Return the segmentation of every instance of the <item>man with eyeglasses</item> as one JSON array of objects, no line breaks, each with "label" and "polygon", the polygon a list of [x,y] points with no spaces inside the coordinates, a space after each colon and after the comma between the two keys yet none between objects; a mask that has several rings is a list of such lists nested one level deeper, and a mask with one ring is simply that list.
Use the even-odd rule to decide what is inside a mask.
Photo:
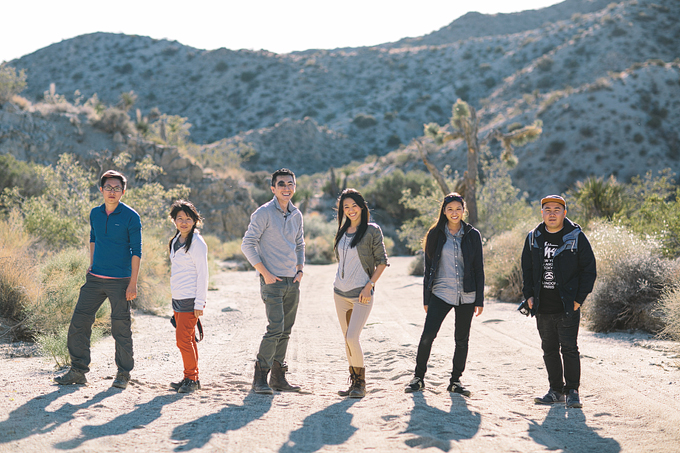
[{"label": "man with eyeglasses", "polygon": [[[251,220],[242,242],[242,252],[260,275],[261,296],[265,305],[268,325],[260,345],[257,357],[252,388],[255,393],[273,394],[273,390],[299,392],[301,387],[289,384],[284,376],[287,371],[285,360],[288,343],[297,312],[299,297],[299,285],[303,275],[305,248],[302,213],[290,202],[296,190],[296,182],[294,173],[285,167],[273,173],[271,179],[271,189],[274,195],[273,199],[258,208],[251,216]],[[268,384],[267,379],[270,369],[272,373]]]},{"label": "man with eyeglasses", "polygon": [[103,204],[92,209],[90,216],[90,264],[86,278],[86,282],[81,288],[79,297],[69,327],[67,343],[71,361],[71,369],[62,376],[55,378],[55,382],[63,385],[87,383],[85,375],[89,371],[90,357],[90,338],[96,312],[108,297],[111,307],[111,332],[115,342],[115,361],[117,368],[117,374],[111,386],[123,389],[127,387],[133,367],[133,347],[131,331],[131,301],[137,297],[137,282],[140,265],[142,244],[141,235],[141,223],[139,214],[120,201],[125,192],[127,181],[124,175],[116,171],[109,170],[100,177],[100,191],[104,200]]}]

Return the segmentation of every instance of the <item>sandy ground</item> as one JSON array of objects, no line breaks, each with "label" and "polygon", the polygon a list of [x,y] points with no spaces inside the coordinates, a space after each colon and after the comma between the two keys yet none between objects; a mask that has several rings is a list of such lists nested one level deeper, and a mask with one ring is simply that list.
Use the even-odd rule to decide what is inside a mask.
[{"label": "sandy ground", "polygon": [[581,451],[598,452],[678,451],[680,439],[680,371],[677,344],[659,341],[640,333],[595,334],[583,329],[580,336],[583,410],[534,405],[532,397],[544,394],[548,387],[534,320],[518,315],[514,305],[488,301],[482,316],[473,321],[468,366],[462,380],[473,394],[468,398],[446,392],[453,348],[453,315],[447,319],[434,345],[424,393],[405,394],[403,390],[411,376],[424,317],[421,300],[421,278],[407,276],[408,258],[395,258],[378,285],[374,309],[362,336],[366,359],[368,394],[363,400],[341,399],[336,392],[347,387],[347,362],[330,292],[335,266],[306,266],[299,311],[289,349],[290,381],[303,386],[302,394],[256,395],[250,391],[254,358],[266,322],[255,273],[222,272],[212,279],[218,290],[210,293],[204,320],[206,339],[199,345],[202,391],[184,396],[171,391],[167,383],[181,377],[181,361],[168,318],[137,314],[134,322],[135,366],[131,385],[124,391],[110,387],[115,370],[111,337],[94,346],[88,385],[61,387],[51,382],[55,374],[50,359],[35,357],[16,357],[17,345],[3,345],[0,372],[0,451],[233,451],[237,452],[396,451],[400,450],[487,452]]}]

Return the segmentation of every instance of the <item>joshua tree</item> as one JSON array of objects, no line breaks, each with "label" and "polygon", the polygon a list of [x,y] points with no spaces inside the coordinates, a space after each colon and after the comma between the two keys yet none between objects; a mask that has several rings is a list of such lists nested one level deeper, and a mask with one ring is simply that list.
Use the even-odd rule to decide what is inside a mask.
[{"label": "joshua tree", "polygon": [[[454,132],[443,131],[437,123],[431,123],[424,125],[424,136],[433,139],[435,144],[440,146],[454,139],[464,139],[467,145],[467,169],[464,173],[464,193],[469,213],[469,219],[471,223],[477,223],[476,183],[478,172],[479,151],[492,139],[498,140],[503,148],[500,158],[513,166],[517,164],[517,159],[513,152],[514,147],[522,146],[537,139],[542,132],[542,122],[538,119],[531,125],[520,127],[506,133],[497,128],[491,129],[480,139],[479,134],[479,125],[475,109],[459,98],[453,106],[450,122]],[[422,150],[422,143],[419,143],[419,149],[425,164],[439,184],[445,194],[449,193],[446,184],[442,185],[443,178],[437,169],[427,159],[426,153]]]}]

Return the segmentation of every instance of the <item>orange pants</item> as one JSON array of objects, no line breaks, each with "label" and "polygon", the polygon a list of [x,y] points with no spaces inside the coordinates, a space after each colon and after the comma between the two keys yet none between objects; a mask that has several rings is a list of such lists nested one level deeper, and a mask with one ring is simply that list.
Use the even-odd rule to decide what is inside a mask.
[{"label": "orange pants", "polygon": [[184,377],[195,381],[198,380],[198,353],[197,344],[195,340],[195,329],[198,319],[193,312],[174,312],[175,319],[177,324],[176,331],[176,339],[177,345],[180,350],[182,356],[184,367]]}]

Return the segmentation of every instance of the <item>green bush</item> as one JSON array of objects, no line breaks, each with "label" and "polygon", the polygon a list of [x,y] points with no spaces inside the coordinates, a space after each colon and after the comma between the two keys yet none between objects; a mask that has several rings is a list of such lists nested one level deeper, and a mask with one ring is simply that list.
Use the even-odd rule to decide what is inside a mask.
[{"label": "green bush", "polygon": [[400,203],[405,189],[410,189],[411,196],[415,197],[419,195],[422,191],[434,193],[435,182],[429,174],[421,171],[411,171],[407,173],[397,169],[390,174],[380,177],[371,185],[364,187],[360,190],[368,204],[371,210],[381,211],[385,213],[394,220],[395,223],[400,224],[419,215],[419,213],[416,209],[407,207]]},{"label": "green bush", "polygon": [[17,160],[13,155],[9,154],[0,155],[0,192],[7,188],[10,189],[17,188],[18,194],[23,197],[27,197],[36,196],[42,194],[46,186],[44,179],[43,167],[33,163],[29,163]]},{"label": "green bush", "polygon": [[485,164],[482,169],[484,180],[478,186],[477,198],[479,222],[476,226],[485,238],[490,238],[502,232],[510,230],[517,224],[536,219],[536,224],[540,219],[540,215],[534,211],[521,193],[519,189],[513,186],[508,165],[498,160],[494,160]]},{"label": "green bush", "polygon": [[313,264],[327,264],[332,263],[335,259],[335,255],[333,249],[334,239],[337,229],[337,223],[334,221],[328,221],[320,214],[314,213],[305,216],[304,222],[306,257],[306,262]]},{"label": "green bush", "polygon": [[18,95],[26,86],[26,79],[27,77],[23,69],[17,73],[16,69],[3,62],[0,66],[0,106],[12,100],[13,96]]},{"label": "green bush", "polygon": [[352,123],[361,129],[365,129],[377,125],[378,122],[374,116],[360,113],[356,115],[352,121]]},{"label": "green bush", "polygon": [[103,110],[103,111],[98,119],[93,122],[93,126],[94,126],[106,132],[111,133],[119,132],[124,136],[133,134],[135,130],[135,126],[126,111],[116,107],[110,107]]}]

